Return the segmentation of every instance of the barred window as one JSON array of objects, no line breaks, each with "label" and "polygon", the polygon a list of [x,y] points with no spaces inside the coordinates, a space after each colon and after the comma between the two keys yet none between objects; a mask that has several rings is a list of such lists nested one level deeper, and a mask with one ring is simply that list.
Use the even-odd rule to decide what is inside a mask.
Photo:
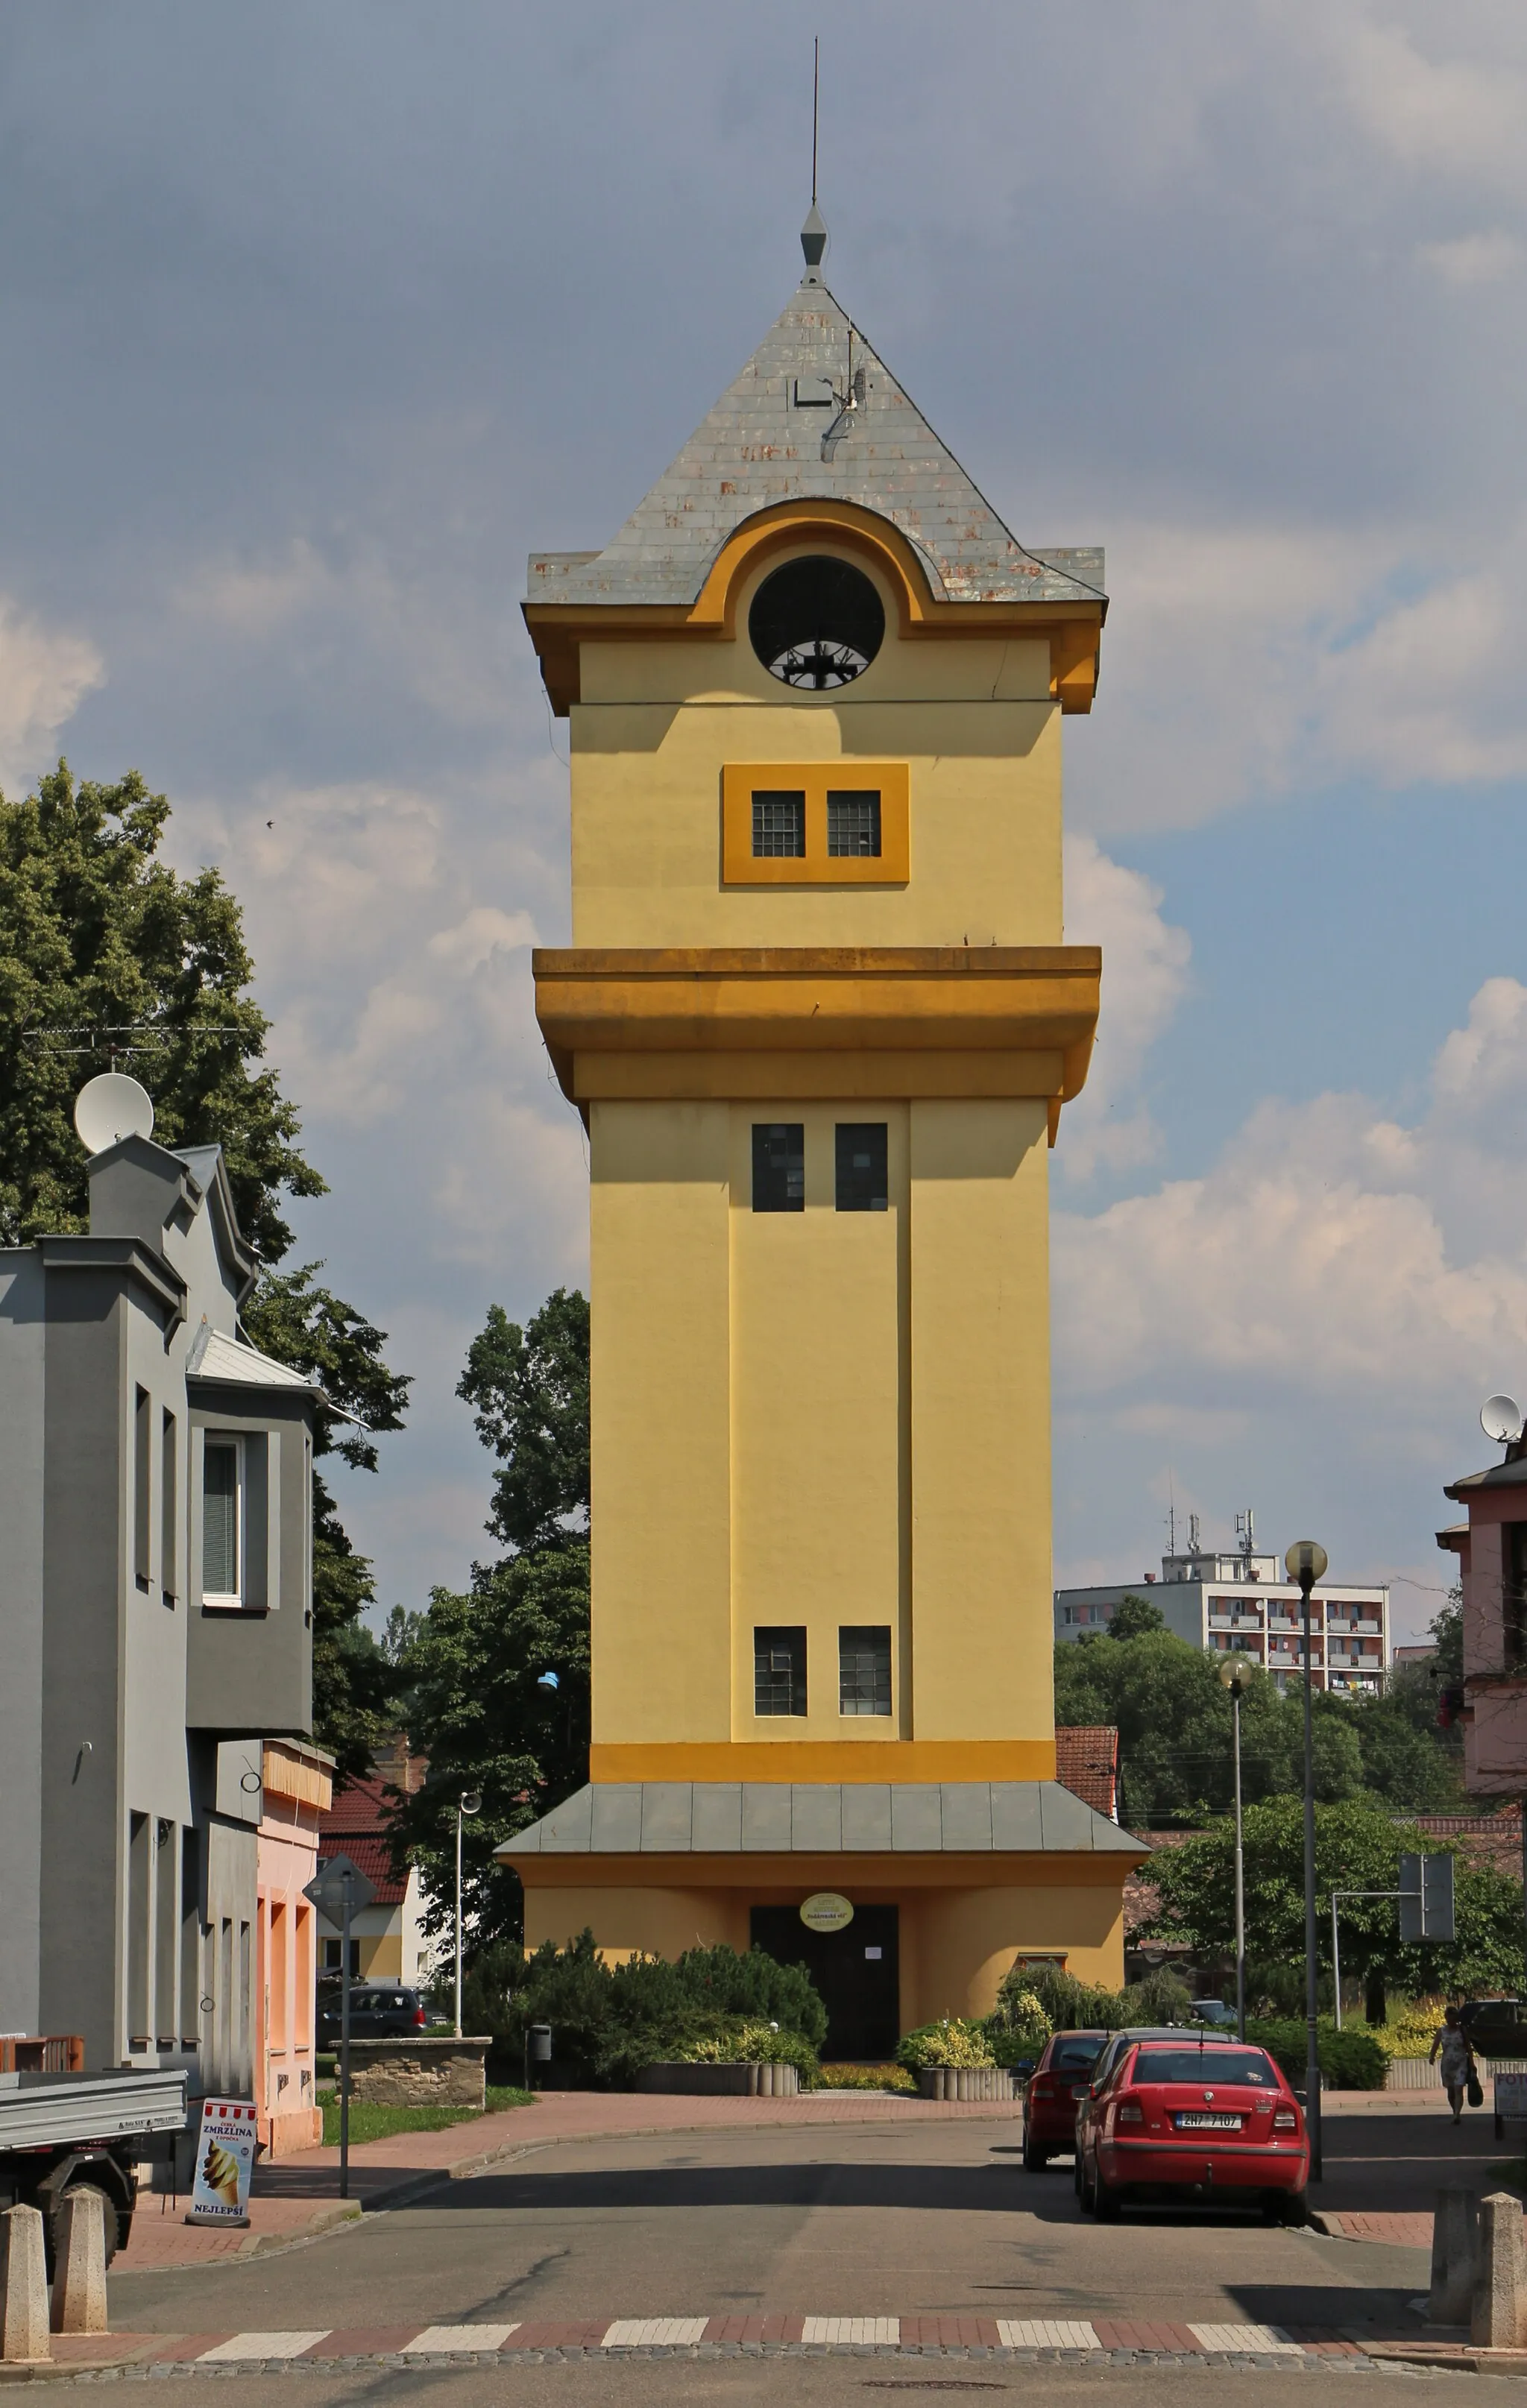
[{"label": "barred window", "polygon": [[777,857],[804,858],[805,850],[805,796],[803,791],[755,790],[752,798],[752,852],[755,858]]},{"label": "barred window", "polygon": [[888,1209],[887,1127],[886,1124],[838,1124],[835,1132],[835,1201],[838,1211],[884,1211]]},{"label": "barred window", "polygon": [[757,1716],[803,1715],[807,1714],[806,1633],[804,1627],[762,1627],[755,1628],[755,1712]]},{"label": "barred window", "polygon": [[877,858],[881,856],[881,796],[878,790],[828,790],[827,796],[828,818],[828,851],[829,857]]},{"label": "barred window", "polygon": [[891,1633],[888,1626],[850,1626],[840,1628],[840,1714],[888,1716],[891,1713]]},{"label": "barred window", "polygon": [[752,1207],[755,1211],[804,1211],[804,1131],[802,1124],[761,1124],[753,1125],[753,1182]]}]

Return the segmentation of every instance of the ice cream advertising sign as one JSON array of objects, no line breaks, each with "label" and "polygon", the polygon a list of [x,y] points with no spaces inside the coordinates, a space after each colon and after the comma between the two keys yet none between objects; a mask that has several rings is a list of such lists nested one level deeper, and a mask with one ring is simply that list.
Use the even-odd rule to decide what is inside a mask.
[{"label": "ice cream advertising sign", "polygon": [[250,2186],[256,2143],[256,2109],[252,2103],[207,2098],[203,2104],[191,2211],[186,2221],[198,2223],[216,2222],[247,2224]]}]

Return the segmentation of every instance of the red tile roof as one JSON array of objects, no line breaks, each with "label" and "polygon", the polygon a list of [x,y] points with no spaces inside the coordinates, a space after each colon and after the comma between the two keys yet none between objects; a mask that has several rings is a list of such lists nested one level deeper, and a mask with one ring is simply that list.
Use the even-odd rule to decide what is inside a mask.
[{"label": "red tile roof", "polygon": [[392,1870],[389,1829],[396,1804],[386,1796],[384,1781],[374,1777],[352,1781],[336,1793],[331,1810],[319,1819],[319,1855],[346,1854],[376,1888],[378,1905],[394,1906],[403,1903],[407,1884]]},{"label": "red tile roof", "polygon": [[1112,1726],[1086,1726],[1056,1728],[1057,1780],[1101,1814],[1117,1822],[1118,1730]]}]

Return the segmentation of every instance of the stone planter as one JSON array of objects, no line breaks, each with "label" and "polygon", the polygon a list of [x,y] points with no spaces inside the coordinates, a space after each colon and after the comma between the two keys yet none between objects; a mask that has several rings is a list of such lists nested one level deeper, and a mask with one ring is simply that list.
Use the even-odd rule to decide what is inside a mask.
[{"label": "stone planter", "polygon": [[462,2106],[482,2112],[485,2104],[485,2058],[492,2044],[490,2037],[458,2038],[422,2033],[352,2041],[350,2054],[351,2097],[379,2104],[404,2106]]},{"label": "stone planter", "polygon": [[639,2091],[710,2096],[797,2096],[800,2091],[800,2077],[795,2065],[759,2062],[710,2063],[665,2062],[648,2066],[638,2071],[636,2086]]},{"label": "stone planter", "polygon": [[1016,2093],[1012,2071],[999,2068],[919,2068],[917,2074],[919,2095],[925,2099],[961,2101],[1011,2100]]}]

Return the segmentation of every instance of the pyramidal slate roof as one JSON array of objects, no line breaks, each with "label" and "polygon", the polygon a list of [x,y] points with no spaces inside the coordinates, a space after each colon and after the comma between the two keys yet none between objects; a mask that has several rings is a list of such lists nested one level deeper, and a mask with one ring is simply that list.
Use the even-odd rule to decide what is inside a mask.
[{"label": "pyramidal slate roof", "polygon": [[532,554],[526,598],[539,603],[691,605],[717,552],[740,523],[769,506],[800,498],[857,504],[893,522],[918,550],[936,598],[959,602],[1100,600],[1104,563],[1101,548],[1035,551],[1014,537],[824,284],[808,275],[742,371],[609,545],[600,552]]}]

